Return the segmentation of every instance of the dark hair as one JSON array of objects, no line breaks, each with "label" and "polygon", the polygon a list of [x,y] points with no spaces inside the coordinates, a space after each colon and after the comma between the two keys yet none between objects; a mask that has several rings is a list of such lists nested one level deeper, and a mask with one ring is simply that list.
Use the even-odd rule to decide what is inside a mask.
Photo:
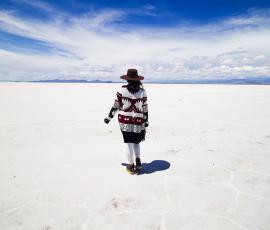
[{"label": "dark hair", "polygon": [[126,87],[130,93],[134,93],[133,94],[137,92],[142,88],[143,88],[143,86],[141,82],[142,81],[137,80],[139,81],[127,80],[128,84],[123,86],[124,87]]}]

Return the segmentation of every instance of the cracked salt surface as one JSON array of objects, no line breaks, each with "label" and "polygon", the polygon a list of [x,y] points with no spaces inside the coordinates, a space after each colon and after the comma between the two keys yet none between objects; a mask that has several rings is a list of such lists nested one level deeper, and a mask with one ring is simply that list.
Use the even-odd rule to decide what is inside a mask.
[{"label": "cracked salt surface", "polygon": [[[0,83],[0,106],[1,110],[0,129],[0,230],[18,229],[33,230],[75,229],[90,230],[117,229],[204,230],[270,230],[270,115],[269,86],[181,85],[144,85],[148,92],[150,125],[146,137],[146,141],[141,144],[142,160],[152,169],[141,175],[128,175],[121,163],[126,162],[125,148],[116,118],[107,126],[102,121],[109,110],[116,91],[121,84],[52,84]],[[167,162],[170,167],[160,167],[161,162]]]}]

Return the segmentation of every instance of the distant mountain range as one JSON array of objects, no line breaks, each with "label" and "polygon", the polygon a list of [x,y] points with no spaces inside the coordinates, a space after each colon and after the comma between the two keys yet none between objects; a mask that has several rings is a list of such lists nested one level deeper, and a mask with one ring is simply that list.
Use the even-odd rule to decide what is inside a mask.
[{"label": "distant mountain range", "polygon": [[268,84],[266,85],[270,84],[270,77],[266,77],[268,78],[251,78],[241,79],[237,78],[231,79],[192,79],[174,80],[169,80],[171,81],[164,80],[157,83],[171,84],[169,83],[176,84]]},{"label": "distant mountain range", "polygon": [[[192,79],[172,80],[162,80],[150,81],[152,80],[147,81],[147,80],[143,81],[143,83],[162,84],[256,84],[269,85],[270,83],[270,77],[266,77],[264,78],[248,78],[242,79],[238,78],[224,79]],[[42,83],[123,83],[123,81],[99,80],[91,80],[71,79],[53,79],[49,80],[43,80],[27,81],[25,82]],[[21,81],[17,81],[15,82],[19,82]]]},{"label": "distant mountain range", "polygon": [[87,80],[73,79],[53,79],[51,80],[44,80],[28,81],[29,82],[47,83],[112,83],[112,81],[95,80],[90,80],[92,81]]}]

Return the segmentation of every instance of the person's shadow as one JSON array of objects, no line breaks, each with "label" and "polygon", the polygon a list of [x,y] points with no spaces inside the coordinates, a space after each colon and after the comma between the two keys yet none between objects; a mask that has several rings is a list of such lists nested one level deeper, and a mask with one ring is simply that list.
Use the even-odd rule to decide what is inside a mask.
[{"label": "person's shadow", "polygon": [[[154,173],[154,172],[166,170],[170,167],[170,163],[168,161],[162,160],[155,160],[150,163],[142,163],[143,168],[137,174],[137,175],[148,174]],[[122,163],[123,166],[127,166],[127,164],[126,163]]]}]

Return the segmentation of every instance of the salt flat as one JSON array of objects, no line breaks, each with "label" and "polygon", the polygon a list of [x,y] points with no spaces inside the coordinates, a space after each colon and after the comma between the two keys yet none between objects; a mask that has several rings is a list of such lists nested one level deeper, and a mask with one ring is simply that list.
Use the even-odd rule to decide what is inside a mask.
[{"label": "salt flat", "polygon": [[142,160],[145,164],[146,170],[142,175],[128,175],[122,163],[126,163],[125,149],[116,116],[108,126],[102,121],[112,106],[116,91],[122,84],[66,84],[0,83],[0,229],[51,230],[81,229],[98,230],[112,229],[127,230],[131,229],[196,230],[270,230],[270,86],[250,85],[170,85],[144,84],[148,97],[150,126],[147,131],[146,141],[141,144]]}]

